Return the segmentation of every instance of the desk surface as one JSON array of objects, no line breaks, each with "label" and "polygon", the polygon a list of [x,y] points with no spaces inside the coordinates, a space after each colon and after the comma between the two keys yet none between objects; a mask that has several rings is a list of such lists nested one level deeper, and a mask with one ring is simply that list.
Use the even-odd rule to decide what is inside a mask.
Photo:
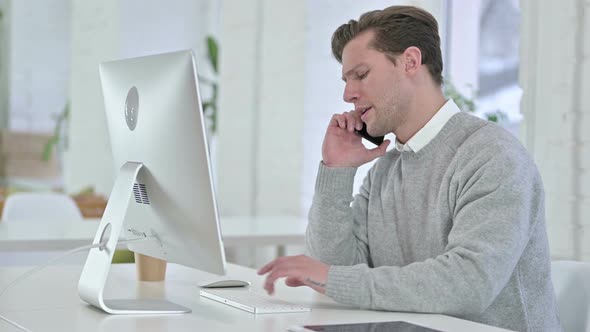
[{"label": "desk surface", "polygon": [[[0,251],[29,251],[52,250],[66,250],[91,243],[94,237],[99,224],[99,219],[85,219],[81,220],[46,223],[39,221],[31,221],[27,220],[21,221],[0,222]],[[278,216],[270,217],[222,217],[220,221],[224,245],[230,247],[240,245],[303,245],[307,220],[303,218]]]},{"label": "desk surface", "polygon": [[[139,331],[143,332],[160,331],[285,331],[288,326],[304,324],[329,324],[402,320],[444,331],[473,331],[492,332],[507,331],[501,329],[442,315],[398,313],[358,310],[335,303],[330,299],[307,288],[288,288],[281,281],[277,285],[276,297],[311,307],[313,311],[306,313],[274,314],[255,315],[205,298],[200,298],[196,284],[204,280],[211,280],[215,275],[169,263],[165,282],[137,282],[133,264],[118,264],[112,266],[106,290],[105,298],[113,297],[164,298],[193,309],[193,313],[178,315],[144,316],[121,316],[109,315],[86,304],[78,298],[77,285],[82,266],[54,266],[40,272],[10,289],[0,300],[0,314],[33,331]],[[252,289],[261,290],[263,279],[252,269],[229,264],[228,277],[252,281]],[[0,288],[4,287],[27,269],[20,268],[0,268]],[[0,331],[12,331],[10,325],[0,320]]]}]

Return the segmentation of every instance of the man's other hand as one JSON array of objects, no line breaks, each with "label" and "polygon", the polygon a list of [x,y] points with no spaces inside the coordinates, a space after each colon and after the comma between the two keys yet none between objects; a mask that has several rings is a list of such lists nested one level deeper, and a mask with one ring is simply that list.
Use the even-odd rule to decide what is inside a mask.
[{"label": "man's other hand", "polygon": [[274,284],[277,279],[282,278],[286,278],[285,283],[289,287],[307,286],[323,294],[325,293],[327,278],[328,276],[329,266],[305,255],[300,255],[296,256],[287,256],[276,259],[267,264],[258,271],[258,275],[268,274],[265,281],[264,288],[271,296],[274,292]]}]

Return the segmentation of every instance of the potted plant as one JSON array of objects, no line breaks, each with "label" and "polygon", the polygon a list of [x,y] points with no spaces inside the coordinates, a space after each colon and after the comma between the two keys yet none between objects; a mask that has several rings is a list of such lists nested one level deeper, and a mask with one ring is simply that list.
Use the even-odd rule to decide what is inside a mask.
[{"label": "potted plant", "polygon": [[[471,98],[467,97],[460,93],[451,81],[445,79],[443,85],[443,92],[445,96],[454,100],[454,101],[461,110],[466,112],[473,113],[476,111],[475,96],[474,98],[475,93],[472,89],[471,94]],[[507,115],[503,112],[499,110],[484,113],[484,115],[488,121],[494,122],[498,123],[507,119]]]},{"label": "potted plant", "polygon": [[211,132],[211,134],[215,134],[217,127],[217,109],[218,87],[217,81],[218,69],[218,52],[219,50],[218,43],[213,36],[207,36],[206,40],[207,48],[207,58],[214,74],[215,78],[207,78],[201,75],[198,78],[200,83],[208,86],[212,88],[211,97],[203,102],[202,107],[203,112],[208,121],[208,128]]}]

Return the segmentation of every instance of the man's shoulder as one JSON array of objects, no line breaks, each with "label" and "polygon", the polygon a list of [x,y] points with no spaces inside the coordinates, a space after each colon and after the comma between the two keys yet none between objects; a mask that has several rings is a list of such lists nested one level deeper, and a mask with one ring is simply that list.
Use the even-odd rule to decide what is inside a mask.
[{"label": "man's shoulder", "polygon": [[447,136],[446,143],[454,153],[453,159],[457,168],[462,173],[473,173],[484,168],[493,168],[499,172],[513,172],[525,174],[537,174],[536,166],[528,151],[514,135],[495,123],[481,119],[469,114],[461,113],[456,115],[454,126]]},{"label": "man's shoulder", "polygon": [[459,130],[454,133],[463,136],[457,141],[454,147],[458,154],[491,154],[495,155],[500,154],[508,154],[529,155],[526,149],[514,135],[496,123],[480,119],[466,113],[459,125],[463,130]]}]

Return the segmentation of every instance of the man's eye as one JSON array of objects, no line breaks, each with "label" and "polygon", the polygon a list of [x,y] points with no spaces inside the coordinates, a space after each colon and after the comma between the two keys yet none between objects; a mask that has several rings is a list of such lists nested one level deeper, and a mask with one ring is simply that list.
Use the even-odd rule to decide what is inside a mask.
[{"label": "man's eye", "polygon": [[359,74],[357,75],[358,79],[363,79],[367,77],[368,73],[369,72],[365,72],[361,74]]}]

